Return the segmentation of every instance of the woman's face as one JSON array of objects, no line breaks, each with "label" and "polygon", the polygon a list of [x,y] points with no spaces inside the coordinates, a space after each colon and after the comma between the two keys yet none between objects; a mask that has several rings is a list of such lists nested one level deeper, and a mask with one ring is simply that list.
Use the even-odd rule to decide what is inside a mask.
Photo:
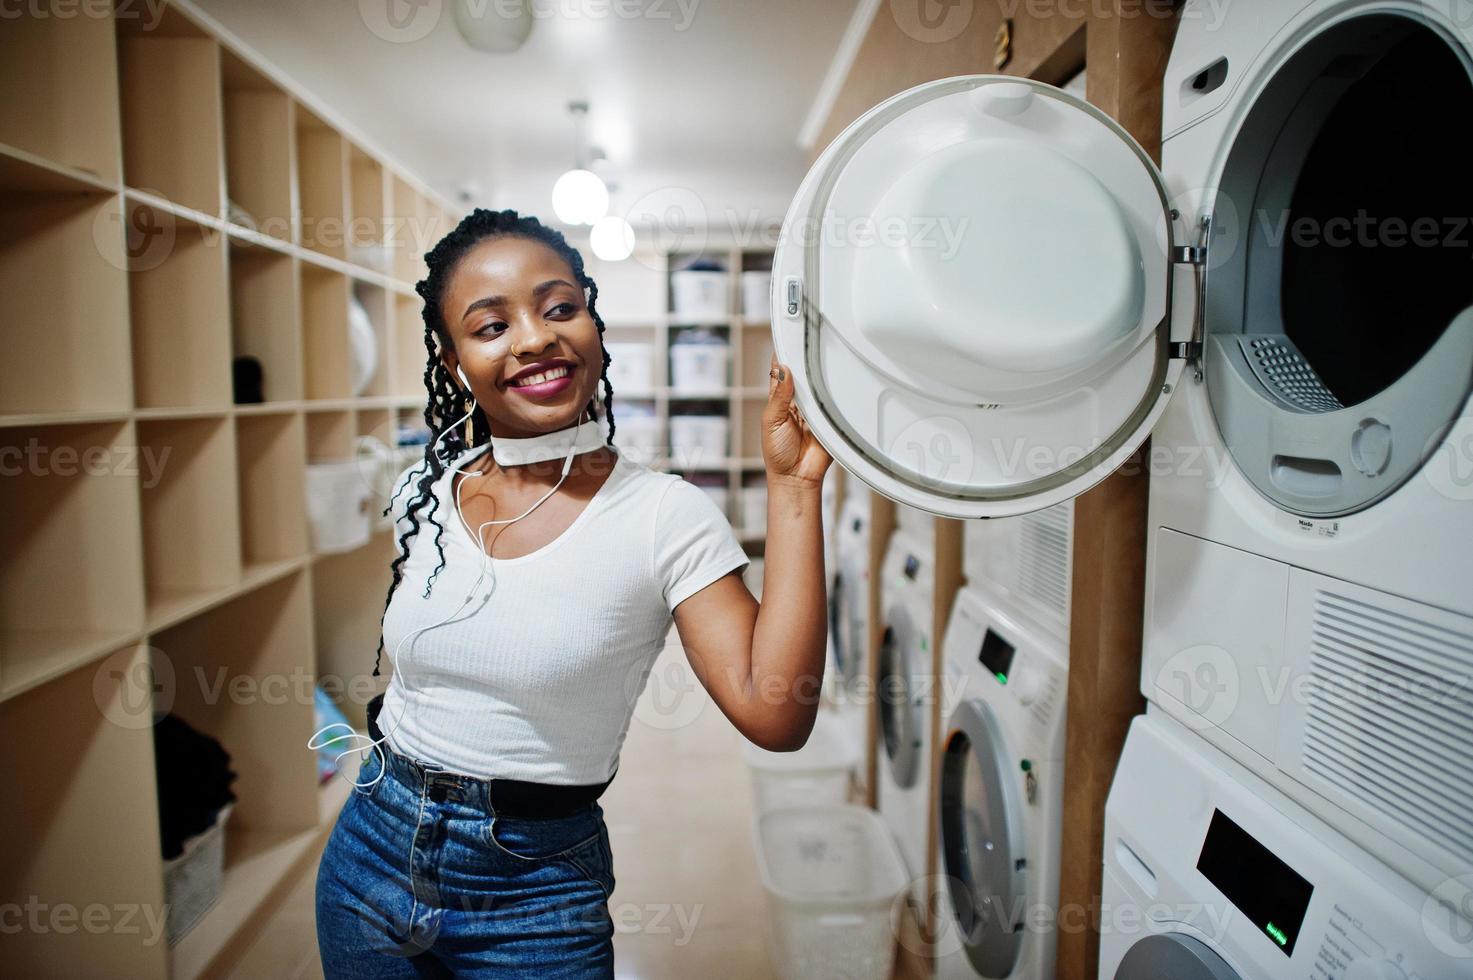
[{"label": "woman's face", "polygon": [[444,363],[458,383],[457,365],[464,371],[478,404],[491,424],[492,435],[518,438],[553,431],[576,423],[595,392],[603,367],[601,338],[571,268],[555,250],[540,242],[514,236],[482,241],[463,256],[446,287],[441,309],[454,348],[443,355]]}]

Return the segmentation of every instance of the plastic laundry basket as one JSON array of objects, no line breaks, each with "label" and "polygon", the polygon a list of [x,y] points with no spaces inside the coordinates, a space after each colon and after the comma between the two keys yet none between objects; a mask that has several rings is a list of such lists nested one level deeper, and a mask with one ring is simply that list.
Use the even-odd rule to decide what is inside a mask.
[{"label": "plastic laundry basket", "polygon": [[754,817],[754,840],[761,878],[768,897],[768,935],[774,966],[783,977],[795,980],[830,978],[889,980],[893,966],[900,902],[908,881],[899,851],[878,813],[858,805],[784,808]]},{"label": "plastic laundry basket", "polygon": [[783,808],[822,805],[840,805],[847,802],[851,767],[858,761],[858,747],[850,741],[838,718],[832,711],[822,710],[817,715],[812,733],[803,748],[795,752],[769,752],[747,742],[745,753],[752,780],[754,810],[759,814]]}]

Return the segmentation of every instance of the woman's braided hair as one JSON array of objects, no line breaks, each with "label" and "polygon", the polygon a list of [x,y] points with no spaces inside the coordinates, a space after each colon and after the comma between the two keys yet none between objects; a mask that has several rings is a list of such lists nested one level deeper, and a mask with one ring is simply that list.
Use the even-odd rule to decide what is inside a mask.
[{"label": "woman's braided hair", "polygon": [[[409,555],[409,543],[421,525],[420,511],[427,507],[423,517],[436,527],[435,542],[440,561],[425,586],[424,597],[428,597],[435,579],[446,564],[441,537],[444,527],[434,517],[440,503],[430,490],[446,471],[446,464],[466,450],[490,442],[490,427],[479,404],[471,416],[472,431],[468,442],[460,425],[450,432],[445,430],[465,414],[462,391],[441,359],[440,351],[454,347],[443,320],[442,303],[445,289],[458,263],[474,246],[491,239],[515,237],[542,243],[557,252],[570,265],[577,284],[587,290],[587,307],[601,339],[606,328],[596,309],[597,285],[586,273],[580,252],[568,244],[562,233],[541,223],[536,217],[520,215],[514,210],[493,211],[477,208],[468,214],[424,256],[429,274],[414,287],[423,301],[424,341],[427,357],[423,379],[428,396],[423,418],[431,431],[422,464],[414,468],[419,480],[404,480],[382,513],[388,515],[397,497],[413,483],[417,493],[409,500],[406,513],[411,526],[398,537],[399,554],[391,563],[392,581],[386,597],[384,614],[402,578],[402,567]],[[605,346],[601,377],[604,411],[608,421],[610,445],[614,434],[613,393],[607,372],[611,358]],[[378,676],[384,645],[381,628],[373,676]],[[586,409],[595,415],[594,401]]]}]

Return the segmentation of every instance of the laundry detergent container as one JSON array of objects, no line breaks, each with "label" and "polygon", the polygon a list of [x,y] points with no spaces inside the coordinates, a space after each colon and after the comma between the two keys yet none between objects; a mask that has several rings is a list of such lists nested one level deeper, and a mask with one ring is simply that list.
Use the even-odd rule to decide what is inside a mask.
[{"label": "laundry detergent container", "polygon": [[774,968],[787,980],[840,977],[850,980],[888,980],[893,965],[901,896],[908,880],[898,849],[877,812],[857,805],[791,807],[755,815],[753,829],[759,872],[768,898],[768,937]]},{"label": "laundry detergent container", "polygon": [[748,742],[744,749],[752,781],[754,810],[759,814],[785,808],[821,805],[841,805],[847,802],[850,770],[858,761],[858,746],[849,741],[836,715],[829,711],[819,711],[807,744],[796,752],[768,752]]}]

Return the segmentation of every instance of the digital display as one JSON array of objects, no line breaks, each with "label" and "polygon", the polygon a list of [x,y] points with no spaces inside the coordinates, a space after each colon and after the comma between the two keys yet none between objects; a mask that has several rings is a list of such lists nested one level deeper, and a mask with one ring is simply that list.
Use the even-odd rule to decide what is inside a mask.
[{"label": "digital display", "polygon": [[1292,954],[1313,890],[1311,884],[1219,810],[1214,811],[1197,863],[1197,869],[1286,955]]},{"label": "digital display", "polygon": [[992,673],[1001,684],[1007,684],[1015,653],[1015,647],[990,628],[986,632],[978,658],[980,663]]}]

